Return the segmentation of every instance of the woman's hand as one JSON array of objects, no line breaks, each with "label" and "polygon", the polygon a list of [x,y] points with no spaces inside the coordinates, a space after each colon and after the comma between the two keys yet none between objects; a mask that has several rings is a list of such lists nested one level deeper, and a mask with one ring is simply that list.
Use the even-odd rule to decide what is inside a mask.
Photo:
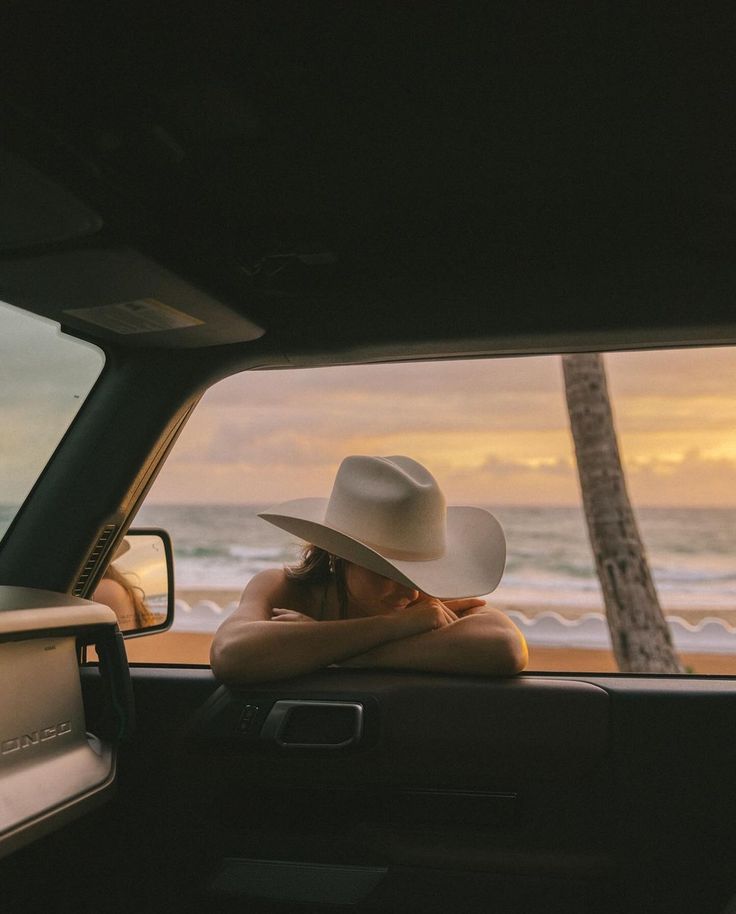
[{"label": "woman's hand", "polygon": [[394,616],[406,626],[406,637],[435,629],[441,628],[477,611],[481,607],[485,606],[485,601],[479,598],[469,598],[444,600],[421,593],[419,598]]},{"label": "woman's hand", "polygon": [[284,608],[273,608],[271,612],[271,620],[276,621],[301,622],[315,622],[318,621],[306,614],[301,613],[297,611]]},{"label": "woman's hand", "polygon": [[448,608],[459,618],[463,618],[467,616],[472,615],[479,611],[483,611],[482,608],[486,606],[486,600],[479,598],[466,598],[462,599],[453,599],[443,601]]},{"label": "woman's hand", "polygon": [[403,638],[440,628],[457,621],[457,615],[447,605],[437,598],[424,594],[420,594],[419,598],[391,617],[404,629]]}]

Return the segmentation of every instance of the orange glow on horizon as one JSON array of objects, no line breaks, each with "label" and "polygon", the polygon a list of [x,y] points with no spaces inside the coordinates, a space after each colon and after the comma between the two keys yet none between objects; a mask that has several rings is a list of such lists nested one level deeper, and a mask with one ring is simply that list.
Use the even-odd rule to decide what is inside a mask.
[{"label": "orange glow on horizon", "polygon": [[[347,453],[408,454],[428,466],[439,480],[449,500],[469,503],[547,505],[579,503],[579,489],[558,356],[532,358],[379,365],[246,374],[221,382],[206,397],[186,429],[152,493],[152,501],[276,502],[293,497],[329,494],[336,467]],[[606,355],[610,389],[624,470],[634,502],[641,505],[736,505],[736,349],[671,351]]]}]

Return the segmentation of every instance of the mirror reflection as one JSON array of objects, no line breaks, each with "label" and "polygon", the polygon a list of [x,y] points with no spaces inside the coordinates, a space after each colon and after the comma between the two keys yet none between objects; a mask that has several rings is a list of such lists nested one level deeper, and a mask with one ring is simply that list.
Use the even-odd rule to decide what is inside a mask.
[{"label": "mirror reflection", "polygon": [[118,546],[109,565],[94,591],[92,599],[108,606],[116,613],[120,630],[126,632],[148,629],[162,624],[166,618],[168,599],[168,580],[165,547],[161,537],[153,534],[137,534],[133,536],[126,536]]}]

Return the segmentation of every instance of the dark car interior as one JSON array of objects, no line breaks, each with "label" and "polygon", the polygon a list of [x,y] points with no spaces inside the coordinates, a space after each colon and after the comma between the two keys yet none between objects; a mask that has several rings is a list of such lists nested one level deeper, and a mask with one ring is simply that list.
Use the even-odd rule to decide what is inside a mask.
[{"label": "dark car interior", "polygon": [[[104,372],[0,544],[0,584],[88,598],[200,396],[215,382],[240,370],[734,343],[734,25],[732,9],[715,5],[496,2],[479,4],[212,2],[207,4],[71,3],[37,0],[4,9],[0,207],[0,300],[61,323],[62,329],[105,350]],[[736,895],[735,682],[728,677],[534,674],[505,679],[333,669],[285,682],[226,689],[205,666],[134,664],[130,668],[136,725],[114,735],[116,785],[103,804],[0,859],[3,910],[290,912],[295,911],[622,912],[724,914]],[[104,733],[110,684],[92,663],[80,669],[87,728]],[[289,727],[267,724],[289,701]]]}]

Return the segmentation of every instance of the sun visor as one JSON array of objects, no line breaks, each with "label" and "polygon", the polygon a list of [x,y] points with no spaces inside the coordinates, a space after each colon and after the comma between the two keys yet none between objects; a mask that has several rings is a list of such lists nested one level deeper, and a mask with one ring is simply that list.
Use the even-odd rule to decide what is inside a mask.
[{"label": "sun visor", "polygon": [[45,315],[86,336],[135,347],[191,348],[254,340],[263,335],[264,330],[232,308],[135,250],[124,248],[105,248],[80,250],[0,261],[0,299]]}]

